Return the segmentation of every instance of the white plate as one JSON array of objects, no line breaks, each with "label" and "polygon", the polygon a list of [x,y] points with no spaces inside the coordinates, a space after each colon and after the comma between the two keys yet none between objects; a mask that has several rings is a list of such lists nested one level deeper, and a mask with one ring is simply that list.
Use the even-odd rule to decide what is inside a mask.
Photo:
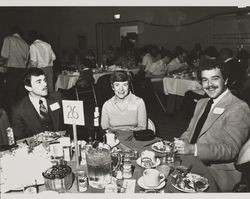
[{"label": "white plate", "polygon": [[157,142],[151,145],[152,150],[153,150],[160,153],[165,153],[170,151],[170,148],[169,143],[171,142],[165,141],[161,141]]},{"label": "white plate", "polygon": [[34,139],[38,142],[50,142],[55,141],[62,136],[57,132],[54,132],[46,131],[41,133],[40,133],[36,135],[34,135]]},{"label": "white plate", "polygon": [[[159,158],[156,158],[156,162],[152,165],[152,167],[156,167],[160,165],[161,162]],[[139,166],[143,167],[145,167],[141,165],[141,157],[139,157],[136,161],[136,162]]]},{"label": "white plate", "polygon": [[[209,186],[208,179],[204,177],[197,174],[192,173],[188,173],[178,184],[173,183],[173,176],[171,179],[171,184],[177,189],[183,192],[189,193],[202,192],[206,190]],[[204,186],[200,188],[197,190],[194,189],[194,184],[192,183],[200,181],[204,183]],[[190,182],[187,184],[191,187],[186,187],[184,182],[185,180],[189,180]]]},{"label": "white plate", "polygon": [[156,187],[149,187],[145,185],[144,186],[143,177],[140,177],[137,181],[138,185],[144,189],[161,189],[165,186],[166,182],[165,180]]}]

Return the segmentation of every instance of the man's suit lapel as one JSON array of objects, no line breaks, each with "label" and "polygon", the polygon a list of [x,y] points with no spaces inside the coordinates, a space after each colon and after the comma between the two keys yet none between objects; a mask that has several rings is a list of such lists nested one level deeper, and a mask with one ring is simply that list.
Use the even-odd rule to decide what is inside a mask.
[{"label": "man's suit lapel", "polygon": [[[40,121],[40,117],[32,103],[29,98],[28,96],[25,101],[25,104],[24,105],[26,118],[28,118],[28,122],[29,120],[31,124],[36,127],[40,127],[41,125],[42,124],[38,121]],[[33,117],[36,116],[37,118],[37,119]]]},{"label": "man's suit lapel", "polygon": [[215,121],[225,113],[225,110],[223,113],[219,114],[215,114],[214,111],[215,108],[219,108],[226,109],[231,100],[230,100],[232,96],[232,95],[230,92],[228,93],[218,102],[213,109],[214,110],[211,110],[207,118],[207,119],[204,124],[200,134],[199,137],[200,137],[207,132],[208,129],[212,126]]}]

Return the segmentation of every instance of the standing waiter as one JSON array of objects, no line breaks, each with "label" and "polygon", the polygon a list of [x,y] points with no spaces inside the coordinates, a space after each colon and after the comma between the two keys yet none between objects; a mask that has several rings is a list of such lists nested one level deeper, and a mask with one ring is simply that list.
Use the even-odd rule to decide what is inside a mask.
[{"label": "standing waiter", "polygon": [[3,45],[1,51],[1,55],[4,59],[4,63],[7,67],[7,94],[8,98],[9,108],[22,96],[23,96],[24,89],[19,89],[20,84],[26,71],[26,67],[29,53],[29,46],[22,38],[22,32],[20,28],[18,27],[12,27],[11,30],[11,35],[4,38]]}]

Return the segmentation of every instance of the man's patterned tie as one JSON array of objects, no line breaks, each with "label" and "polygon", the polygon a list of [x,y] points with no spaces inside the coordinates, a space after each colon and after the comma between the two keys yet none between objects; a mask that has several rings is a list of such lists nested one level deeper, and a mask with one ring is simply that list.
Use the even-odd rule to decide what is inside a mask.
[{"label": "man's patterned tie", "polygon": [[47,119],[48,117],[48,111],[43,103],[43,102],[40,98],[39,102],[40,106],[39,108],[40,114],[42,119]]}]

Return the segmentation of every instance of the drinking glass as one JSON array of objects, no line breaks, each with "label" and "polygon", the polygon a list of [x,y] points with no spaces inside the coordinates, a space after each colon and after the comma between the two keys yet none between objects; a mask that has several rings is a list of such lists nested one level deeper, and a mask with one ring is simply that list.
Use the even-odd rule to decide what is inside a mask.
[{"label": "drinking glass", "polygon": [[106,187],[105,186],[111,182],[111,151],[108,149],[99,147],[95,148],[91,147],[86,152],[86,160],[87,164],[89,181],[89,185],[93,187],[98,189],[102,189]]},{"label": "drinking glass", "polygon": [[171,163],[172,165],[174,163],[175,157],[175,146],[174,142],[171,142],[169,145],[170,150],[166,152],[166,158],[167,162]]}]

